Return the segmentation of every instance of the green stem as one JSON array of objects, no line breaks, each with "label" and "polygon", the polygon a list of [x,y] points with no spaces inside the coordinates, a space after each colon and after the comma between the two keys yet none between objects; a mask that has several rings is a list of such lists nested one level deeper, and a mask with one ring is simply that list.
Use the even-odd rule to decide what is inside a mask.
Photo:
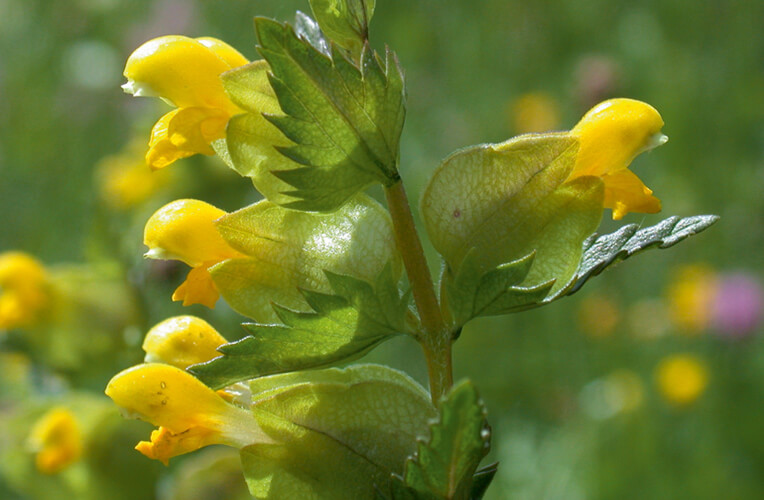
[{"label": "green stem", "polygon": [[437,403],[453,384],[451,349],[451,333],[443,317],[435,292],[432,279],[402,182],[399,180],[392,185],[385,188],[387,203],[391,214],[396,242],[404,263],[421,322],[422,331],[419,338],[427,361],[430,386],[433,402]]}]

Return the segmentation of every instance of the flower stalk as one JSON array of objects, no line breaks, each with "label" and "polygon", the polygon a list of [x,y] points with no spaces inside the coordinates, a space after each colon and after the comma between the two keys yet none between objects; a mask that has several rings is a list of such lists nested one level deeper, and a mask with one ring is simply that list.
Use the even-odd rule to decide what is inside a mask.
[{"label": "flower stalk", "polygon": [[442,314],[434,289],[433,283],[403,184],[400,180],[385,188],[386,199],[393,223],[395,237],[409,280],[421,323],[421,329],[417,334],[426,358],[432,400],[436,404],[453,384],[451,352],[452,336]]}]

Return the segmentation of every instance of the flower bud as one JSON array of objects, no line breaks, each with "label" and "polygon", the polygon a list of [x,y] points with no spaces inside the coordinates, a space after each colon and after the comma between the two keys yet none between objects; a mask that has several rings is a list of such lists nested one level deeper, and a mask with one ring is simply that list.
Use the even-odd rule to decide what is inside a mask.
[{"label": "flower bud", "polygon": [[190,365],[207,361],[221,354],[216,349],[227,342],[212,326],[202,319],[192,316],[178,316],[161,321],[147,333],[142,346],[146,353],[145,361],[165,363],[184,369]]}]

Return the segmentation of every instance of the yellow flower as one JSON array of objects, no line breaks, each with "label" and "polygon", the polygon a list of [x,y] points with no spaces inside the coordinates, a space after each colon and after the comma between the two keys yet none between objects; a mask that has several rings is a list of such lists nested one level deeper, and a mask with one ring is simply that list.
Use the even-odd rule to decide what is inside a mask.
[{"label": "yellow flower", "polygon": [[227,342],[212,326],[202,319],[192,316],[177,316],[163,321],[156,325],[147,333],[142,346],[146,353],[145,362],[162,362],[183,369],[190,365],[207,361],[220,355],[216,348]]},{"label": "yellow flower", "polygon": [[51,299],[47,272],[40,262],[26,253],[13,251],[0,254],[0,330],[33,326],[41,320],[46,309],[50,304]]},{"label": "yellow flower", "polygon": [[210,145],[212,141],[225,137],[225,128],[231,116],[243,112],[226,96],[219,74],[248,63],[247,59],[229,45],[213,38],[190,38],[176,35],[159,37],[144,43],[128,59],[124,73],[128,81],[123,87],[125,91],[136,96],[159,96],[178,108],[164,115],[152,129],[146,161],[154,169],[162,168],[178,160],[198,153],[209,155],[214,153]]},{"label": "yellow flower", "polygon": [[678,354],[667,358],[661,361],[656,370],[656,380],[660,393],[668,402],[678,406],[686,406],[697,400],[707,387],[709,376],[707,367],[700,359],[690,354]]},{"label": "yellow flower", "polygon": [[213,444],[222,444],[240,448],[256,443],[273,443],[272,439],[263,432],[253,415],[247,410],[231,404],[192,375],[174,366],[155,363],[146,363],[125,370],[113,377],[106,388],[106,394],[131,417],[139,418],[160,427],[151,434],[151,441],[141,441],[135,448],[148,457],[160,460],[166,464],[170,458]]},{"label": "yellow flower", "polygon": [[36,453],[35,460],[37,469],[44,474],[56,474],[75,462],[81,457],[83,448],[83,440],[80,428],[72,413],[67,408],[57,407],[47,412],[39,419],[35,423],[28,439],[30,449]]},{"label": "yellow flower", "polygon": [[552,96],[542,92],[525,93],[512,102],[509,110],[513,126],[515,133],[519,134],[539,132],[545,132],[557,129],[560,121],[560,116],[558,106]]},{"label": "yellow flower", "polygon": [[620,219],[629,212],[655,213],[661,210],[660,202],[635,174],[627,168],[636,156],[643,152],[663,144],[669,139],[660,132],[664,123],[660,115],[651,105],[635,100],[620,98],[602,102],[587,112],[571,132],[578,137],[580,145],[575,166],[567,181],[586,176],[600,177],[604,183],[605,189],[604,206],[613,210],[613,219]]},{"label": "yellow flower", "polygon": [[668,287],[667,294],[669,309],[672,322],[685,334],[697,334],[702,332],[709,324],[711,320],[712,308],[717,288],[717,282],[715,274],[709,267],[701,265],[689,265],[683,267],[676,272],[673,280]]},{"label": "yellow flower", "polygon": [[198,303],[213,308],[219,296],[208,269],[212,266],[226,259],[243,256],[238,252],[230,247],[220,234],[215,226],[214,221],[227,213],[203,201],[188,199],[174,201],[157,210],[150,218],[146,224],[144,232],[144,243],[150,250],[145,254],[146,258],[179,260],[192,267],[185,281],[176,290],[172,298],[176,301],[183,300],[183,306]]},{"label": "yellow flower", "polygon": [[120,153],[103,158],[97,165],[96,179],[102,200],[112,209],[121,210],[133,207],[147,200],[169,182],[172,171],[152,172],[146,165],[144,157],[145,145],[142,141],[138,143],[133,141]]}]

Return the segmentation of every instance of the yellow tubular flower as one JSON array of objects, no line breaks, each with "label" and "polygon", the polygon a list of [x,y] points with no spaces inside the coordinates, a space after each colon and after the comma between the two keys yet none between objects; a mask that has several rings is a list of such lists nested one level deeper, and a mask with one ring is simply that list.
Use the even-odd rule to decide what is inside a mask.
[{"label": "yellow tubular flower", "polygon": [[158,96],[179,108],[164,115],[153,128],[146,157],[147,162],[151,168],[162,168],[179,159],[196,154],[213,154],[210,142],[225,137],[225,128],[231,116],[242,112],[227,96],[219,76],[223,72],[247,64],[247,59],[234,49],[222,41],[207,37],[195,39],[182,36],[164,36],[146,42],[129,56],[124,72],[127,82],[123,87],[126,92],[138,96]]},{"label": "yellow tubular flower", "polygon": [[160,460],[166,464],[170,458],[213,444],[223,444],[239,448],[258,443],[273,443],[272,439],[262,431],[253,415],[248,411],[228,403],[217,393],[190,374],[174,366],[154,363],[147,363],[124,370],[111,379],[105,392],[116,404],[124,409],[128,417],[139,418],[161,427],[152,433],[151,441],[140,442],[135,448],[148,457]]},{"label": "yellow tubular flower", "polygon": [[45,414],[35,423],[28,440],[30,448],[36,453],[35,462],[38,471],[45,474],[55,474],[63,470],[76,461],[81,457],[83,448],[82,444],[83,440],[79,426],[71,412],[65,408],[58,407],[52,409]]},{"label": "yellow tubular flower", "polygon": [[184,305],[199,303],[213,308],[219,296],[208,270],[212,266],[226,259],[244,256],[228,245],[215,226],[214,221],[227,213],[200,200],[184,199],[174,201],[157,210],[146,223],[144,234],[144,243],[150,250],[145,254],[146,258],[179,260],[192,267],[185,281],[173,294],[173,301],[183,301]]},{"label": "yellow tubular flower", "polygon": [[39,261],[26,253],[13,251],[0,254],[0,330],[6,329],[30,327],[39,322],[45,310],[50,305],[50,297],[47,272]]},{"label": "yellow tubular flower", "polygon": [[660,202],[635,174],[628,170],[628,166],[636,156],[643,152],[663,144],[669,139],[660,132],[664,123],[659,113],[652,106],[632,99],[618,98],[602,102],[587,112],[571,132],[579,138],[580,147],[574,169],[570,175],[568,181],[584,176],[595,176],[601,178],[605,186],[605,195],[604,206],[613,210],[613,219],[620,219],[629,212],[655,213],[661,210]]},{"label": "yellow tubular flower", "polygon": [[146,353],[145,362],[162,362],[183,369],[190,365],[207,361],[220,355],[216,348],[227,342],[212,326],[202,319],[192,316],[179,316],[164,320],[155,326],[147,333],[142,346]]}]

